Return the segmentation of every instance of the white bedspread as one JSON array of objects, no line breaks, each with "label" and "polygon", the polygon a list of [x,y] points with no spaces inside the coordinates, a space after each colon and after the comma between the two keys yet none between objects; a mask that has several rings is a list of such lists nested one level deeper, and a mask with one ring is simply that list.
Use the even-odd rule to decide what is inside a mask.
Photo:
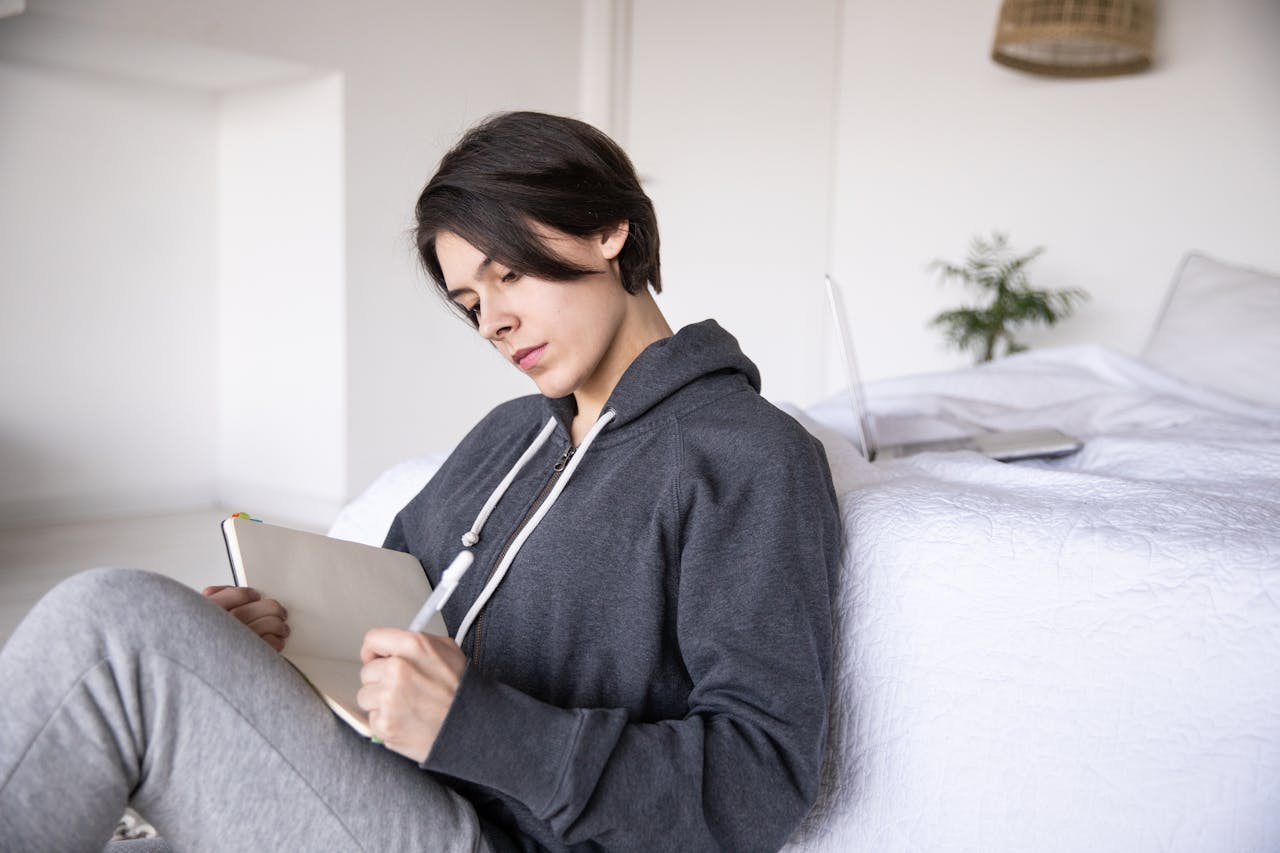
[{"label": "white bedspread", "polygon": [[982,368],[873,384],[866,391],[885,440],[919,439],[986,427],[1057,426],[1086,440],[1085,450],[1070,458],[1003,465],[971,453],[929,454],[869,465],[836,433],[851,423],[843,396],[809,409],[810,426],[827,444],[848,538],[839,603],[840,637],[830,774],[823,798],[792,847],[802,851],[1280,851],[1280,412],[1189,386],[1129,358],[1094,346],[1026,353]]}]

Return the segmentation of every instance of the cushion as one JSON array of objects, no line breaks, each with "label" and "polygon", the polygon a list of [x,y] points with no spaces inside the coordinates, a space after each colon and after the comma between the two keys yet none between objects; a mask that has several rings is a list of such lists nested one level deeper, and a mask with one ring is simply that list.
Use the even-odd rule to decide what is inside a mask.
[{"label": "cushion", "polygon": [[1280,304],[1280,276],[1245,267],[1231,265],[1195,252],[1186,255],[1173,281],[1163,309],[1142,358],[1176,377],[1253,401],[1280,407]]},{"label": "cushion", "polygon": [[447,458],[448,453],[438,453],[409,459],[394,466],[383,473],[355,499],[342,510],[328,532],[329,536],[381,547],[394,518],[405,505],[418,494]]}]

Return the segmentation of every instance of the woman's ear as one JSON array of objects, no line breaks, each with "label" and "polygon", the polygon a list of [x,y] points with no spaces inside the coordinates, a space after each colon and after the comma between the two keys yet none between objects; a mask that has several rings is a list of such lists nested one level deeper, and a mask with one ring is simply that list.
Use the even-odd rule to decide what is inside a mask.
[{"label": "woman's ear", "polygon": [[624,220],[617,224],[600,232],[600,247],[603,258],[607,260],[615,260],[623,248],[629,233],[629,221]]}]

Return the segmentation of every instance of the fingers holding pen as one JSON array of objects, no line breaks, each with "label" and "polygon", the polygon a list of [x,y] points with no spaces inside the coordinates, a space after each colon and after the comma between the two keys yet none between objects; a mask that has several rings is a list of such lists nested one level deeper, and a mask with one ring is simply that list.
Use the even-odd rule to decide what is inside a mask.
[{"label": "fingers holding pen", "polygon": [[389,627],[372,629],[366,632],[361,649],[361,662],[367,664],[376,659],[395,656],[407,658],[416,658],[426,653],[429,647],[429,636],[416,632]]},{"label": "fingers holding pen", "polygon": [[367,633],[361,652],[363,667],[360,674],[362,686],[357,695],[357,704],[369,714],[370,729],[388,748],[419,761],[423,760],[429,752],[451,706],[466,665],[465,655],[451,638],[392,628],[374,628]]}]

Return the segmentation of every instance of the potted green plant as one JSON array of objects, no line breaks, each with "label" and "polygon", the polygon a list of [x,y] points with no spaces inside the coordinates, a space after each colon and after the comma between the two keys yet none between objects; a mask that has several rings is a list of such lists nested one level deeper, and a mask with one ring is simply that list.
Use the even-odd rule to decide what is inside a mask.
[{"label": "potted green plant", "polygon": [[1051,326],[1071,315],[1077,304],[1087,299],[1089,295],[1082,289],[1045,290],[1032,288],[1025,268],[1045,250],[1039,246],[1023,256],[1010,249],[1006,233],[993,232],[991,238],[975,237],[963,266],[937,259],[929,268],[939,270],[941,281],[957,278],[979,290],[981,304],[977,307],[964,307],[942,312],[931,320],[930,325],[940,327],[949,342],[959,350],[973,352],[978,363],[992,360],[997,354],[1005,355],[1025,350],[1026,346],[1014,337],[1014,333],[1026,326],[1037,324]]}]

